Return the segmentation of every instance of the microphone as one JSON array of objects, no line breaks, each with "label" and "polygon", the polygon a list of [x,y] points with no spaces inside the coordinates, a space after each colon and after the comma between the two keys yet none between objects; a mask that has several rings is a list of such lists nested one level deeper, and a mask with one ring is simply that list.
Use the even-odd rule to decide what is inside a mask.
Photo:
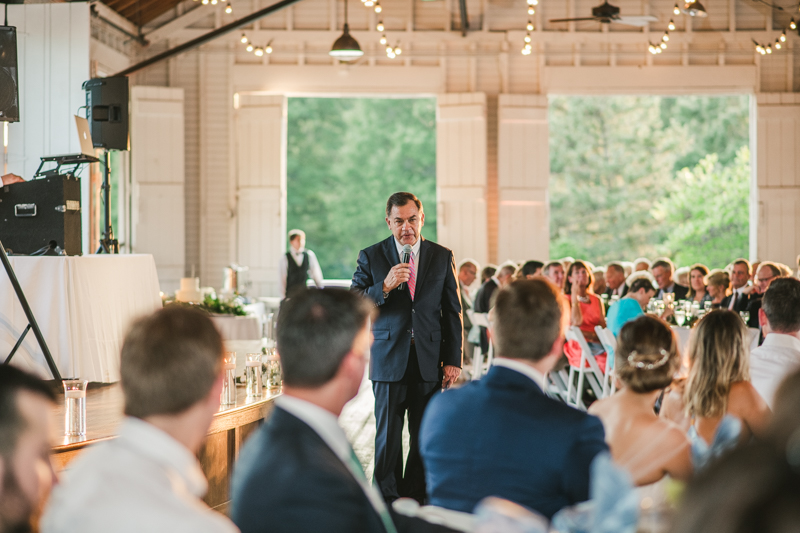
[{"label": "microphone", "polygon": [[[403,246],[401,259],[401,263],[405,264],[409,262],[413,249],[411,245],[407,244]],[[398,288],[401,291],[405,289],[405,283],[401,283]]]}]

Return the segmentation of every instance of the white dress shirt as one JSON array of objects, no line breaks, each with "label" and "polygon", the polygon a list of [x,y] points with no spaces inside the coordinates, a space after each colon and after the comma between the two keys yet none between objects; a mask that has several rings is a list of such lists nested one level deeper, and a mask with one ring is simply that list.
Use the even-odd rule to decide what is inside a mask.
[{"label": "white dress shirt", "polygon": [[111,531],[122,533],[162,532],[167,533],[235,533],[239,530],[225,517],[206,506],[199,498],[207,491],[207,483],[196,457],[186,447],[158,428],[137,418],[127,417],[121,424],[118,438],[95,445],[81,454],[67,470],[62,482],[54,488],[41,523],[42,533],[105,533]]},{"label": "white dress shirt", "polygon": [[544,391],[544,375],[536,369],[525,363],[512,359],[500,357],[494,357],[492,365],[495,366],[501,366],[513,370],[522,374],[531,379],[538,387]]},{"label": "white dress shirt", "polygon": [[742,287],[737,289],[733,289],[730,299],[728,309],[733,310],[735,304],[742,295],[745,287]]},{"label": "white dress shirt", "polygon": [[[309,258],[309,265],[308,274],[310,278],[314,280],[315,284],[318,288],[323,288],[323,277],[317,257],[313,251],[302,248],[298,251],[290,247],[289,251],[297,266],[302,266],[303,260],[303,253],[307,253]],[[280,296],[283,297],[286,295],[286,288],[288,269],[288,259],[286,254],[282,254],[279,266],[279,275],[281,282],[281,291]]]},{"label": "white dress shirt", "polygon": [[[419,261],[419,257],[421,246],[422,238],[421,237],[417,239],[417,241],[412,247],[412,251],[415,269],[415,272],[418,268]],[[398,256],[402,262],[403,250],[404,245],[402,244],[395,238],[394,241],[398,252]]]},{"label": "white dress shirt", "polygon": [[750,360],[751,381],[754,387],[772,410],[776,390],[784,378],[800,367],[800,339],[792,335],[771,332],[766,336],[762,345],[755,348],[751,351]]},{"label": "white dress shirt", "polygon": [[359,484],[379,516],[387,511],[384,499],[375,487],[367,482],[363,475],[363,471],[359,473],[354,470],[355,466],[351,463],[351,454],[352,448],[343,430],[339,425],[337,417],[328,411],[316,405],[292,396],[283,395],[275,399],[275,405],[301,420],[317,433],[334,453],[352,473],[355,479]]}]

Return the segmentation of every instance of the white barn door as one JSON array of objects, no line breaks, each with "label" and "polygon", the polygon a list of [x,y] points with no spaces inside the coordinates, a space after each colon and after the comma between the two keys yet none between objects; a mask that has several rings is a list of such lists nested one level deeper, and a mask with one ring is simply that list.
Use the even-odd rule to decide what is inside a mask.
[{"label": "white barn door", "polygon": [[751,165],[755,174],[751,194],[750,225],[750,255],[752,260],[776,261],[793,266],[800,251],[800,94],[792,93],[760,94],[755,97],[755,120],[751,117],[751,144],[755,145],[751,152],[754,160]]},{"label": "white barn door", "polygon": [[286,248],[286,226],[287,192],[286,169],[287,99],[283,96],[240,95],[235,113],[236,177],[236,240],[235,257],[238,264],[249,267],[249,279],[252,284],[248,291],[248,296],[279,296],[278,260]]},{"label": "white barn door", "polygon": [[441,94],[437,99],[437,225],[438,239],[441,244],[453,250],[456,262],[468,256],[485,266],[488,260],[488,239],[486,195],[487,191],[487,159],[486,98],[484,93]]},{"label": "white barn door", "polygon": [[131,176],[132,180],[131,231],[132,252],[152,254],[156,264],[161,290],[165,292],[171,292],[179,288],[180,280],[185,274],[184,159],[184,126],[183,89],[158,87],[136,86],[131,88]]},{"label": "white barn door", "polygon": [[549,256],[549,203],[548,198],[549,168],[549,133],[547,117],[548,100],[546,95],[500,95],[498,105],[498,167],[499,213],[498,258],[522,261],[535,259],[546,262]]}]

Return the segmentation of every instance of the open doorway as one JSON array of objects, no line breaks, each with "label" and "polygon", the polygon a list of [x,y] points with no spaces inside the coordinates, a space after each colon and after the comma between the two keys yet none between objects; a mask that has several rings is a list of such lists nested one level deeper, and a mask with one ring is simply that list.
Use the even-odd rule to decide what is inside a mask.
[{"label": "open doorway", "polygon": [[425,224],[422,234],[427,239],[436,241],[436,100],[432,98],[398,99],[388,98],[288,98],[287,184],[287,227],[302,229],[307,234],[307,247],[315,251],[326,279],[350,279],[355,270],[358,251],[389,236],[384,221],[386,200],[394,192],[405,190],[416,194],[424,204]]},{"label": "open doorway", "polygon": [[703,96],[552,96],[549,103],[550,163],[551,257],[582,257],[599,264],[614,260],[632,260],[636,257],[669,256],[679,265],[701,262],[711,268],[721,268],[737,257],[747,257],[749,249],[750,157],[749,145],[750,97],[745,95],[711,97]]}]

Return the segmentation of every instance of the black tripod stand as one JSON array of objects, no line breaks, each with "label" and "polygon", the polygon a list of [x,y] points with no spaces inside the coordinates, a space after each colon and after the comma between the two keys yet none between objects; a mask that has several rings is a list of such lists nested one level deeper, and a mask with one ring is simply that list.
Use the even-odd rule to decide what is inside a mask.
[{"label": "black tripod stand", "polygon": [[61,376],[48,348],[46,342],[14,272],[1,241],[0,244],[0,258],[28,321],[28,324],[8,356],[3,363],[8,365],[22,343],[28,331],[32,329],[52,374],[56,380],[61,381]]},{"label": "black tripod stand", "polygon": [[104,215],[102,236],[100,241],[100,245],[95,253],[119,253],[119,247],[118,240],[114,238],[113,230],[111,225],[110,212],[110,191],[111,187],[110,182],[109,150],[105,148],[104,155],[104,165],[103,182],[101,188],[103,191]]}]

